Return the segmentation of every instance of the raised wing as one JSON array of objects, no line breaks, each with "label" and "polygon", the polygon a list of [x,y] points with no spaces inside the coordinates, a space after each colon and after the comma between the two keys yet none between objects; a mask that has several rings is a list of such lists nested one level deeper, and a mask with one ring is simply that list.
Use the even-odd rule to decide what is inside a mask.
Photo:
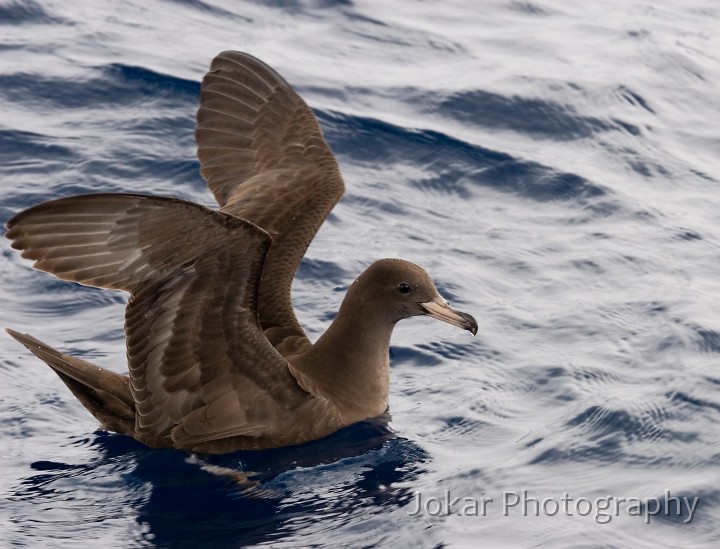
[{"label": "raised wing", "polygon": [[257,292],[264,259],[272,239],[252,223],[180,200],[130,195],[87,195],[48,202],[22,212],[8,223],[8,237],[24,257],[36,260],[35,267],[83,284],[126,290],[131,293],[126,322],[131,391],[136,403],[136,429],[138,439],[171,439],[178,447],[191,448],[208,442],[235,436],[262,438],[284,428],[280,418],[309,398],[294,381],[285,361],[271,345],[260,328],[256,312]]},{"label": "raised wing", "polygon": [[288,336],[306,338],[294,314],[290,297],[291,282],[308,246],[324,220],[344,192],[344,186],[336,161],[323,136],[313,112],[284,79],[264,63],[245,53],[229,51],[217,55],[203,81],[196,135],[201,171],[224,212],[251,221],[272,235],[273,242],[264,267],[258,306],[261,324],[271,341],[277,345]]},{"label": "raised wing", "polygon": [[209,244],[220,246],[225,238],[241,234],[250,259],[255,262],[253,276],[258,273],[271,240],[265,232],[248,222],[224,215],[196,204],[177,199],[126,194],[94,194],[64,198],[46,202],[23,211],[8,222],[6,237],[12,240],[12,247],[22,251],[22,257],[36,261],[33,267],[53,274],[59,278],[97,287],[133,291],[145,280],[157,280],[172,273],[180,266],[191,262],[205,253]]}]

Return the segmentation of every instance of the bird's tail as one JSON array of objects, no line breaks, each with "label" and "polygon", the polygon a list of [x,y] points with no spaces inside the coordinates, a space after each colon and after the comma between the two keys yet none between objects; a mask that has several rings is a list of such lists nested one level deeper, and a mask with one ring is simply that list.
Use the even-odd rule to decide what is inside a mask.
[{"label": "bird's tail", "polygon": [[32,336],[7,329],[8,333],[53,369],[78,399],[93,415],[105,429],[126,434],[132,434],[135,427],[135,405],[130,389],[128,377],[111,371],[55,350]]}]

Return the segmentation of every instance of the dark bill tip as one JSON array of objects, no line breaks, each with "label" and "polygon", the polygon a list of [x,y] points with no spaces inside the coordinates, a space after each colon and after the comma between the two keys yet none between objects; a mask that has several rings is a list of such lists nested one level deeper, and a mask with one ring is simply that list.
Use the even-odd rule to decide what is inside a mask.
[{"label": "dark bill tip", "polygon": [[464,312],[457,311],[455,312],[465,320],[467,324],[466,323],[465,329],[469,330],[474,336],[476,335],[478,330],[478,326],[477,322],[473,316],[469,314]]}]

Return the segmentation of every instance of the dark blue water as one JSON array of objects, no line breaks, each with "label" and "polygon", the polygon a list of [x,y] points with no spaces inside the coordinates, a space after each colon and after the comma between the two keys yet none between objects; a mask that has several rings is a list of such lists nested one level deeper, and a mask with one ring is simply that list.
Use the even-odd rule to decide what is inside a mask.
[{"label": "dark blue water", "polygon": [[[248,2],[143,0],[125,2],[0,0],[0,221],[39,201],[82,192],[144,192],[214,203],[198,173],[193,134],[200,79],[213,56],[224,49],[246,50],[274,66],[313,106],[344,173],[349,190],[313,243],[292,290],[300,318],[313,339],[323,332],[352,279],[374,259],[396,255],[424,265],[453,305],[479,318],[478,337],[428,319],[410,319],[397,326],[393,341],[390,415],[300,447],[203,459],[180,452],[149,450],[129,438],[99,431],[95,422],[50,370],[9,338],[0,335],[0,547],[236,547],[253,545],[398,547],[715,547],[720,540],[720,138],[720,9],[713,0],[568,2],[542,1],[425,2],[329,1]],[[125,369],[122,323],[125,295],[67,284],[35,270],[3,241],[0,275],[1,325],[32,333],[58,348],[118,371]],[[448,512],[434,512],[446,496],[459,499]],[[527,508],[505,507],[524,492]],[[434,502],[414,514],[417,499]],[[484,514],[470,504],[486,499]]]}]

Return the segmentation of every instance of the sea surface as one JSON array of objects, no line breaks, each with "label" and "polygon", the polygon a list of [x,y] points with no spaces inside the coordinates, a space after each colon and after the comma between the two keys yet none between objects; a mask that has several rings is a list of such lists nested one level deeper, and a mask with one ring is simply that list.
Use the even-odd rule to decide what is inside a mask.
[{"label": "sea surface", "polygon": [[[103,432],[52,371],[5,334],[0,332],[0,547],[499,547],[720,547],[720,4],[713,0],[597,0],[592,2],[484,0],[275,0],[261,1],[180,0],[0,0],[0,222],[43,200],[87,192],[152,193],[214,204],[198,171],[193,133],[201,77],[217,52],[233,48],[251,53],[277,69],[313,107],[344,174],[348,191],[312,243],[292,290],[299,316],[312,340],[325,330],[352,279],[376,258],[403,257],[426,267],[451,305],[475,315],[481,327],[477,336],[424,317],[402,321],[394,332],[389,415],[350,427],[326,439],[298,447],[210,458],[149,449],[124,436]],[[64,351],[120,372],[126,370],[123,331],[124,294],[82,287],[36,271],[3,238],[0,265],[0,325],[31,333]]]}]

